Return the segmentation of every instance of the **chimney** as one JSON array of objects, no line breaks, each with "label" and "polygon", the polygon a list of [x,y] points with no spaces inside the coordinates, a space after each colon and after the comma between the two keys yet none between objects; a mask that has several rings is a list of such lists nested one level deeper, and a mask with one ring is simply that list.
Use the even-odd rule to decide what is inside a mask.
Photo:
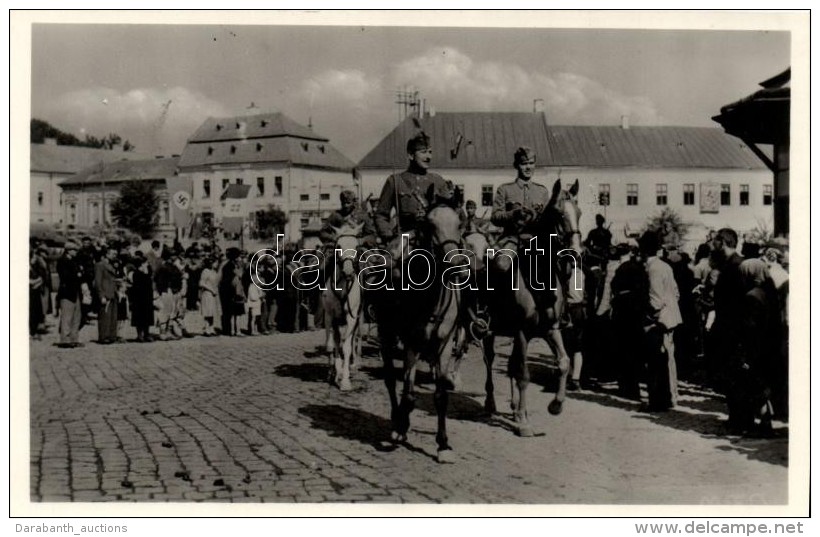
[{"label": "chimney", "polygon": [[629,121],[629,116],[627,115],[621,115],[621,127],[623,130],[627,130],[630,128]]},{"label": "chimney", "polygon": [[434,107],[433,106],[429,106],[428,109],[428,117],[435,117],[436,112]]},{"label": "chimney", "polygon": [[545,109],[544,103],[544,99],[534,99],[533,102],[533,113],[544,113]]},{"label": "chimney", "polygon": [[57,139],[52,137],[48,137],[44,138],[43,143],[45,145],[57,145]]}]

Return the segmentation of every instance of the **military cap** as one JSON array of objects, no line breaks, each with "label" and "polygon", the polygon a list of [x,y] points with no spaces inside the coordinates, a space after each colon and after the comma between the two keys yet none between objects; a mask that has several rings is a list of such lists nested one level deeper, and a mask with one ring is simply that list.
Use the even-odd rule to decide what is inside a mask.
[{"label": "military cap", "polygon": [[522,161],[536,158],[536,153],[532,148],[525,146],[521,146],[515,151],[514,156],[514,166],[516,166]]},{"label": "military cap", "polygon": [[342,204],[354,201],[356,199],[356,195],[353,191],[349,190],[343,190],[340,194],[340,200]]},{"label": "military cap", "polygon": [[422,131],[416,135],[408,140],[407,145],[407,153],[410,154],[414,153],[417,151],[429,148],[431,147],[430,140],[429,136]]}]

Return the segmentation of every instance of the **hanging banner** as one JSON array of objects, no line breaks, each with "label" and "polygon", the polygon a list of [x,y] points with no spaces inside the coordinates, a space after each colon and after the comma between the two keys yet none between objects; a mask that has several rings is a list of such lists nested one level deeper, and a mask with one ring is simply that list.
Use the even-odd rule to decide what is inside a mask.
[{"label": "hanging banner", "polygon": [[700,188],[700,213],[710,213],[714,214],[719,213],[720,201],[720,184],[714,183],[701,183]]},{"label": "hanging banner", "polygon": [[166,184],[171,203],[172,219],[175,225],[180,228],[186,228],[190,225],[191,219],[193,190],[192,185],[192,181],[190,177],[184,177],[176,176],[174,177],[166,178]]}]

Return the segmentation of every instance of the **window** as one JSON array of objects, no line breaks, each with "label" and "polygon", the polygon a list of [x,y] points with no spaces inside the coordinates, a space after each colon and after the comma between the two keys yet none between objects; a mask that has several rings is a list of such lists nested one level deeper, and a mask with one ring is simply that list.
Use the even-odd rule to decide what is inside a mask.
[{"label": "window", "polygon": [[216,124],[216,129],[217,131],[221,131],[222,127],[222,125],[220,124]]},{"label": "window", "polygon": [[598,184],[598,201],[599,205],[604,206],[610,206],[610,184]]},{"label": "window", "polygon": [[729,184],[721,184],[720,203],[721,206],[726,206],[730,205],[731,188]]},{"label": "window", "polygon": [[222,181],[222,189],[223,191],[227,188],[230,183],[230,180],[227,178],[223,178]]},{"label": "window", "polygon": [[328,193],[321,193],[320,196],[320,200],[329,200],[330,198],[330,194]]},{"label": "window", "polygon": [[481,207],[489,207],[493,206],[493,185],[486,184],[481,186]]},{"label": "window", "polygon": [[740,191],[739,204],[742,206],[749,206],[749,185],[740,185]]},{"label": "window", "polygon": [[209,146],[207,150],[207,154],[210,156],[213,155],[213,147],[211,147]]},{"label": "window", "polygon": [[667,205],[668,197],[668,184],[656,184],[656,205],[663,206]]},{"label": "window", "polygon": [[627,184],[627,206],[638,206],[638,184],[634,183],[629,183],[631,184]]},{"label": "window", "polygon": [[310,197],[309,198],[309,194],[300,194],[300,201],[309,201]]},{"label": "window", "polygon": [[268,123],[267,122],[266,120],[261,120],[261,122],[260,124],[262,128],[266,127]]},{"label": "window", "polygon": [[239,185],[243,185],[244,183],[244,182],[243,178],[237,178],[236,180],[236,184]]},{"label": "window", "polygon": [[684,205],[688,205],[690,206],[695,204],[695,184],[688,183],[683,185],[683,201]]},{"label": "window", "polygon": [[37,200],[38,206],[43,206],[44,196],[43,192],[38,192],[37,196]]},{"label": "window", "polygon": [[763,205],[772,205],[773,199],[773,189],[772,185],[763,185]]},{"label": "window", "polygon": [[98,202],[92,202],[90,211],[92,216],[92,221],[94,225],[98,225],[100,222],[100,208]]},{"label": "window", "polygon": [[263,146],[261,143],[257,143],[256,146],[256,151],[261,153]]},{"label": "window", "polygon": [[301,218],[300,223],[301,223],[301,227],[303,227],[303,228],[308,226],[310,221],[309,218]]},{"label": "window", "polygon": [[161,223],[166,224],[170,223],[170,208],[169,203],[166,199],[161,202]]},{"label": "window", "polygon": [[264,196],[265,186],[264,181],[264,177],[257,177],[256,186],[257,186],[258,196],[260,197]]},{"label": "window", "polygon": [[77,222],[77,216],[76,205],[75,203],[71,203],[68,207],[68,220],[70,224],[74,224],[74,226]]},{"label": "window", "polygon": [[210,179],[206,179],[204,180],[203,181],[203,195],[202,197],[206,199],[211,197]]},{"label": "window", "polygon": [[236,146],[232,145],[230,148],[230,152],[231,154],[235,154],[236,152]]},{"label": "window", "polygon": [[283,187],[283,177],[281,176],[275,176],[274,181],[274,196],[280,196],[282,195]]},{"label": "window", "polygon": [[309,145],[307,142],[303,142],[300,144],[303,150],[303,151],[307,152],[309,149]]},{"label": "window", "polygon": [[318,150],[323,154],[325,153],[325,146],[322,144],[321,144],[317,146]]}]

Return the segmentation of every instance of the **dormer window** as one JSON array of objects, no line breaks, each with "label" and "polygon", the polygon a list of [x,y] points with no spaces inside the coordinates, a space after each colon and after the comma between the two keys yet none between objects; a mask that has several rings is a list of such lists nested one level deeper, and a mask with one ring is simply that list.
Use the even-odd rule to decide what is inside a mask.
[{"label": "dormer window", "polygon": [[221,131],[223,127],[221,124],[216,124],[216,129],[217,131]]},{"label": "dormer window", "polygon": [[302,141],[301,146],[303,150],[303,151],[307,152],[309,148],[309,144],[307,142],[303,142]]},{"label": "dormer window", "polygon": [[214,151],[213,147],[208,146],[207,153],[209,156],[213,155],[213,151]]},{"label": "dormer window", "polygon": [[261,127],[263,128],[267,126],[268,122],[265,120],[261,120]]},{"label": "dormer window", "polygon": [[322,143],[321,145],[318,145],[317,147],[321,153],[325,154],[325,147]]},{"label": "dormer window", "polygon": [[261,153],[263,146],[261,143],[257,143],[256,146],[256,151]]},{"label": "dormer window", "polygon": [[236,152],[236,146],[232,145],[230,148],[230,152],[231,154],[235,154]]}]

